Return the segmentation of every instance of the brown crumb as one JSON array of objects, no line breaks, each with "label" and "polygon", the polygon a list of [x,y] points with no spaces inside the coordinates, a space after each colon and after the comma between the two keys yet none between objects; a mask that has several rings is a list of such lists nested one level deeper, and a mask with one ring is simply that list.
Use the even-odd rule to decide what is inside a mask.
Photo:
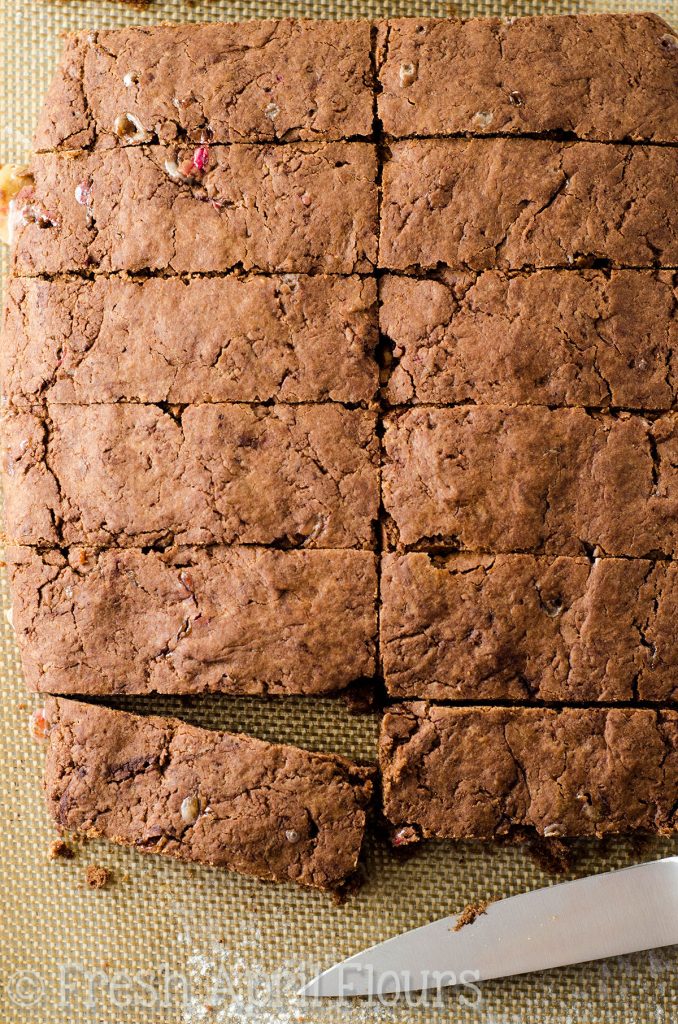
[{"label": "brown crumb", "polygon": [[560,875],[569,872],[572,868],[577,856],[575,845],[559,839],[541,837],[528,843],[528,851],[531,857],[544,872],[553,875]]},{"label": "brown crumb", "polygon": [[56,839],[50,844],[49,857],[51,860],[62,859],[72,859],[75,855],[71,847],[62,839]]},{"label": "brown crumb", "polygon": [[378,699],[373,682],[361,681],[354,683],[342,692],[341,696],[347,708],[349,714],[356,715],[369,714],[379,710],[378,703]]},{"label": "brown crumb", "polygon": [[88,886],[93,889],[103,889],[108,885],[112,877],[111,871],[104,867],[96,865],[89,865],[86,871],[86,881]]},{"label": "brown crumb", "polygon": [[458,932],[464,927],[473,923],[478,916],[485,914],[488,906],[491,901],[477,901],[467,904],[458,916],[454,926],[453,931]]}]

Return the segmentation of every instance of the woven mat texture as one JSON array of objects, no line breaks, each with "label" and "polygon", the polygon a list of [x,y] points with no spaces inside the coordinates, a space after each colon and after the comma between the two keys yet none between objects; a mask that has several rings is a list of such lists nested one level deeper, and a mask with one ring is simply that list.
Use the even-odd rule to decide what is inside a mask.
[{"label": "woven mat texture", "polygon": [[[4,614],[9,606],[6,579],[0,579],[0,677],[3,695],[0,704],[0,867],[2,910],[0,929],[0,1021],[4,1024],[115,1024],[225,1022],[267,1024],[361,1024],[367,1022],[446,1024],[667,1024],[678,1021],[678,956],[669,949],[482,985],[480,998],[470,990],[449,989],[438,1002],[417,996],[389,1005],[314,1003],[293,996],[302,979],[365,946],[460,909],[471,900],[503,897],[553,881],[521,848],[431,843],[410,859],[397,859],[377,836],[369,836],[366,852],[367,881],[360,893],[341,908],[317,894],[143,856],[98,842],[74,843],[74,860],[51,862],[47,853],[55,834],[44,809],[41,788],[42,750],[29,734],[28,718],[35,701],[25,694],[13,634]],[[553,13],[635,9],[627,2],[425,2],[354,0],[123,3],[118,0],[0,0],[0,163],[26,161],[37,111],[60,52],[60,34],[68,30],[187,20],[235,20],[267,16],[353,17]],[[349,716],[343,703],[329,700],[182,699],[146,698],[126,706],[179,715],[197,725],[248,731],[256,736],[364,758],[374,757],[377,726],[374,716]],[[640,849],[621,838],[608,844],[582,844],[572,876],[678,852],[678,841],[654,840]],[[84,881],[89,864],[105,865],[114,874],[110,888],[92,892]],[[660,0],[645,7],[678,24],[678,0]]]}]

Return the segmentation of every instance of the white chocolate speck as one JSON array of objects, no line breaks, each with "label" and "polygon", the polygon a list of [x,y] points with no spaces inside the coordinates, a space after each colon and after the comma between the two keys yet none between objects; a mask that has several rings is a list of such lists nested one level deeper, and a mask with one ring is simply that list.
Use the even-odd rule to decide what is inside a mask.
[{"label": "white chocolate speck", "polygon": [[127,140],[132,143],[146,141],[151,137],[136,116],[129,113],[124,113],[117,116],[114,123],[114,132],[119,138]]},{"label": "white chocolate speck", "polygon": [[489,127],[495,117],[491,111],[479,111],[474,116],[472,120],[480,127],[483,128]]},{"label": "white chocolate speck", "polygon": [[200,813],[200,803],[197,795],[189,795],[182,802],[180,810],[181,816],[184,822],[188,824],[193,824],[197,819]]},{"label": "white chocolate speck", "polygon": [[418,77],[415,65],[411,63],[404,63],[400,65],[399,73],[400,87],[407,87],[413,84]]}]

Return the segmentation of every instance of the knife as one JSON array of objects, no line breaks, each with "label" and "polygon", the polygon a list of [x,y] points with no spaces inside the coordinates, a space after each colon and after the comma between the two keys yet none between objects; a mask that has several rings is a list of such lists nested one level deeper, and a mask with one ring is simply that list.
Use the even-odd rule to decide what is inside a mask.
[{"label": "knife", "polygon": [[489,905],[482,915],[455,931],[458,920],[454,915],[406,932],[367,949],[324,971],[299,991],[299,996],[318,997],[381,996],[486,980],[584,962],[678,943],[678,855],[668,858],[566,882],[507,898]]}]

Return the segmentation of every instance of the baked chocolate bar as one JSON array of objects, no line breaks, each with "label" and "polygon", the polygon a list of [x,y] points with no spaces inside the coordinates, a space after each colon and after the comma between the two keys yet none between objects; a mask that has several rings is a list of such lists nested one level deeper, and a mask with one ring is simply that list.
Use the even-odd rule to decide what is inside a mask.
[{"label": "baked chocolate bar", "polygon": [[678,140],[678,74],[675,57],[678,47],[678,37],[664,21],[653,14],[601,14],[591,15],[456,19],[398,18],[379,23],[378,35],[379,92],[378,109],[385,133],[397,137],[422,135],[551,134],[609,142],[630,139],[674,143]]},{"label": "baked chocolate bar", "polygon": [[70,694],[207,693],[322,694],[341,690],[354,681],[375,674],[377,572],[375,555],[367,551],[283,550],[242,547],[176,548],[164,552],[123,549],[44,551],[26,547],[9,548],[7,556],[13,600],[13,621],[27,685],[33,690]]},{"label": "baked chocolate bar", "polygon": [[374,414],[333,404],[258,406],[214,403],[179,407],[174,412],[155,405],[121,404],[89,405],[50,405],[45,413],[16,412],[4,417],[6,529],[13,543],[46,546],[77,544],[145,547],[174,542],[203,545],[216,543],[322,547],[371,547],[379,500],[377,443]]},{"label": "baked chocolate bar", "polygon": [[454,269],[509,269],[563,267],[601,263],[612,266],[671,267],[678,265],[678,208],[674,200],[678,175],[678,148],[635,145],[611,145],[518,138],[419,139],[394,143],[383,168],[379,263],[382,268],[406,271],[447,266]]},{"label": "baked chocolate bar", "polygon": [[295,747],[264,742],[250,736],[205,730],[168,718],[139,716],[59,698],[48,698],[44,712],[47,747],[45,785],[48,808],[57,826],[89,837],[102,837],[144,852],[160,853],[182,860],[226,868],[272,881],[290,881],[324,890],[339,890],[349,882],[357,867],[372,788],[370,770],[336,755],[309,752]]},{"label": "baked chocolate bar", "polygon": [[414,701],[391,708],[381,722],[380,755],[385,815],[393,824],[414,826],[422,836],[445,839],[496,839],[524,831],[546,837],[567,836],[594,836],[638,830],[667,834],[677,829],[676,802],[678,795],[678,712],[667,710],[588,708],[551,709],[518,707],[442,707]]},{"label": "baked chocolate bar", "polygon": [[678,612],[678,565],[674,562],[634,559],[505,555],[441,554],[416,552],[407,554],[385,553],[381,561],[380,651],[386,686],[390,696],[437,700],[582,702],[678,701],[678,639],[674,625]]}]

